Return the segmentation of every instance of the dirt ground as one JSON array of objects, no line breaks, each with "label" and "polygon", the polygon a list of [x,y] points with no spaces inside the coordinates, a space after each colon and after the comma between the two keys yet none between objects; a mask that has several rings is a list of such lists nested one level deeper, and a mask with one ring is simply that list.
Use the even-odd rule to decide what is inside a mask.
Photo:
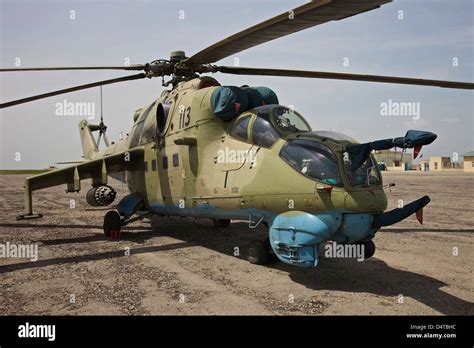
[{"label": "dirt ground", "polygon": [[[414,216],[403,222],[379,231],[374,240],[378,248],[373,258],[360,262],[353,259],[323,259],[316,269],[304,269],[279,263],[266,266],[252,265],[244,259],[243,248],[253,237],[264,237],[264,230],[249,230],[245,223],[234,223],[227,229],[215,229],[209,221],[177,218],[161,218],[153,230],[147,220],[126,227],[119,242],[107,240],[101,230],[103,216],[108,209],[91,208],[85,201],[86,184],[81,194],[65,194],[63,186],[34,192],[34,209],[45,216],[37,220],[16,221],[15,216],[23,210],[23,175],[0,175],[0,242],[13,244],[38,243],[39,260],[0,258],[0,314],[72,315],[77,314],[281,314],[313,315],[412,314],[474,314],[474,225],[474,174],[455,172],[424,173],[416,172],[401,173],[385,172],[383,181],[396,183],[391,193],[387,192],[390,209],[396,207],[399,199],[407,203],[427,193],[433,201],[425,208],[424,225],[419,225]],[[127,192],[119,182],[112,182],[121,197]],[[241,256],[234,256],[235,247],[240,247]],[[75,208],[70,208],[70,199],[75,199]]]}]

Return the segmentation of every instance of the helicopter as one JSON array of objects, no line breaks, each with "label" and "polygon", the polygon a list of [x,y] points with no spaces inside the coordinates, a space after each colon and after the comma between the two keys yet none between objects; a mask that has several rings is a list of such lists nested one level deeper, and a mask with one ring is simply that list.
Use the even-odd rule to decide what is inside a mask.
[{"label": "helicopter", "polygon": [[[35,219],[43,216],[33,212],[32,192],[49,187],[66,184],[66,192],[80,192],[82,180],[91,179],[92,185],[85,197],[90,206],[108,206],[115,200],[116,192],[108,183],[108,176],[127,183],[130,193],[121,199],[114,209],[104,214],[103,233],[111,239],[119,239],[122,227],[136,221],[155,216],[179,216],[211,219],[217,228],[227,228],[232,220],[245,220],[252,230],[263,224],[268,232],[268,239],[251,241],[247,248],[247,259],[254,264],[265,264],[274,260],[301,267],[316,267],[320,259],[320,246],[329,240],[344,245],[363,245],[365,259],[375,254],[374,236],[380,228],[394,224],[414,214],[423,223],[423,209],[431,200],[426,195],[400,208],[388,211],[384,184],[372,151],[395,148],[412,149],[415,159],[423,146],[433,143],[437,135],[428,131],[408,130],[404,136],[361,143],[346,135],[330,131],[313,131],[308,121],[294,109],[280,104],[276,94],[270,87],[223,86],[214,78],[203,74],[220,72],[225,74],[314,78],[401,84],[472,90],[474,83],[375,75],[215,65],[217,61],[265,42],[331,21],[339,20],[379,8],[391,0],[315,0],[232,35],[188,57],[184,51],[173,51],[168,59],[157,59],[149,63],[123,66],[58,67],[44,68],[1,68],[1,72],[69,70],[108,70],[141,71],[137,74],[85,84],[3,103],[1,109],[61,94],[132,80],[160,77],[165,88],[159,98],[134,112],[132,126],[126,138],[110,144],[106,136],[107,127],[101,118],[100,124],[92,124],[84,119],[78,124],[84,159],[69,166],[26,178],[24,189],[25,211],[17,219]],[[106,147],[98,149],[103,137]]]}]

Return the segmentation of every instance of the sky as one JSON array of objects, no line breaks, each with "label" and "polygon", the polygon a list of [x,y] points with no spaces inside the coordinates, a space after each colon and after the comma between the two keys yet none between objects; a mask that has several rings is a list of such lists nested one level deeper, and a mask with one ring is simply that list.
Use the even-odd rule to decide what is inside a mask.
[{"label": "sky", "polygon": [[[101,1],[0,0],[0,66],[4,68],[17,66],[28,67],[115,65],[146,63],[158,58],[167,59],[172,50],[184,50],[188,56],[234,33],[305,3],[300,1],[260,0],[231,2],[215,0],[192,1],[138,0]],[[334,21],[280,38],[219,61],[220,65],[299,69],[465,81],[474,82],[474,0],[396,0],[378,9],[339,21]],[[234,76],[217,73],[213,75],[223,85],[268,86],[276,92],[282,105],[291,106],[305,116],[314,130],[325,129],[345,133],[361,142],[403,136],[408,129],[428,130],[438,134],[438,140],[423,149],[423,157],[460,155],[474,150],[474,95],[472,91],[429,87],[282,77]],[[77,124],[83,116],[58,114],[58,106],[68,102],[95,103],[95,122],[99,122],[100,89],[94,88],[14,106],[0,111],[0,169],[22,169],[45,168],[57,162],[81,159],[82,152]],[[62,71],[58,72],[5,72],[0,75],[0,100],[4,102],[67,87],[130,74],[118,71]],[[120,83],[103,87],[103,106],[109,140],[118,139],[120,132],[126,133],[131,126],[134,111],[157,98],[163,89],[160,78]],[[397,116],[394,107],[401,104],[413,106],[406,116]]]}]

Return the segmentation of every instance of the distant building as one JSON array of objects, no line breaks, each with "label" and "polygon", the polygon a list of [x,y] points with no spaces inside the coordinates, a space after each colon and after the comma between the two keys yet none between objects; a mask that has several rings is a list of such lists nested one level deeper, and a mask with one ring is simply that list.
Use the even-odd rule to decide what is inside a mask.
[{"label": "distant building", "polygon": [[436,156],[434,157],[430,157],[429,170],[432,171],[443,170],[452,168],[451,160],[450,157],[444,157]]},{"label": "distant building", "polygon": [[384,164],[386,170],[391,171],[403,171],[412,169],[412,156],[413,156],[411,152],[406,152],[404,153],[400,150],[377,150],[372,153],[379,164]]},{"label": "distant building", "polygon": [[421,172],[422,171],[429,171],[430,167],[429,168],[430,162],[430,160],[420,160],[419,164]]},{"label": "distant building", "polygon": [[472,151],[467,153],[466,153],[463,155],[464,159],[464,171],[474,171],[474,151]]}]

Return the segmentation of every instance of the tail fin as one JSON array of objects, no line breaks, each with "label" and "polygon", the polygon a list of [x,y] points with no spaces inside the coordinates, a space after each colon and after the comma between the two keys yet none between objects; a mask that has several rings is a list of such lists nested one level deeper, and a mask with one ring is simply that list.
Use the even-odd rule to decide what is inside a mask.
[{"label": "tail fin", "polygon": [[84,156],[85,159],[91,159],[93,153],[98,151],[98,146],[92,135],[92,131],[98,130],[98,126],[90,124],[85,120],[82,120],[79,124],[81,142]]}]

